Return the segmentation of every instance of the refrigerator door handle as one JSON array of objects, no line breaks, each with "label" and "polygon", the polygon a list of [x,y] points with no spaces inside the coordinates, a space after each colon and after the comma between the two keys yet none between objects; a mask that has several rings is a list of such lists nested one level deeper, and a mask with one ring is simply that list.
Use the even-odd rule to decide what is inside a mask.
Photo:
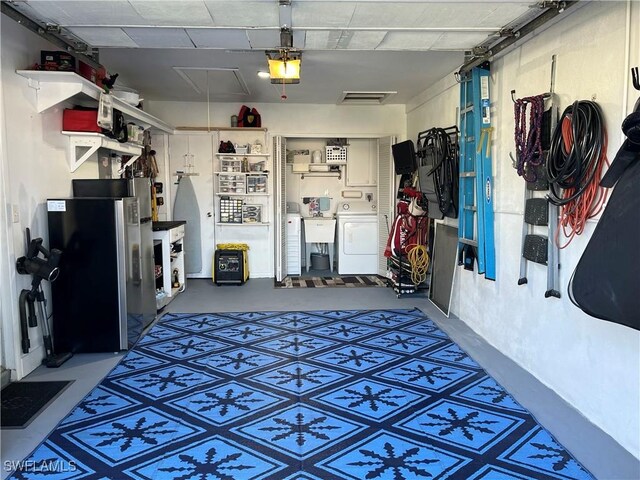
[{"label": "refrigerator door handle", "polygon": [[131,255],[132,259],[132,278],[134,285],[140,285],[142,281],[142,274],[141,270],[142,260],[142,250],[139,244],[132,244],[132,251]]},{"label": "refrigerator door handle", "polygon": [[126,250],[127,246],[126,237],[126,225],[123,199],[116,199],[114,203],[116,224],[117,259],[118,263],[118,291],[120,316],[119,325],[120,349],[124,350],[128,348],[128,326],[126,281],[127,271],[126,265],[127,261],[126,256]]}]

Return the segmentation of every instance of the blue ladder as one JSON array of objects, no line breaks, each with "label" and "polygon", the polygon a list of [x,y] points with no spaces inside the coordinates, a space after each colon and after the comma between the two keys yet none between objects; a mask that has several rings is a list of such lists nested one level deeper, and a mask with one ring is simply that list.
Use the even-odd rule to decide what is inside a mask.
[{"label": "blue ladder", "polygon": [[459,210],[459,265],[464,265],[465,269],[473,270],[474,260],[477,260],[478,273],[484,274],[486,279],[496,280],[494,233],[493,184],[491,152],[491,135],[493,130],[491,124],[489,88],[489,72],[487,64],[486,68],[476,67],[460,78],[460,127],[461,137],[460,141]]}]

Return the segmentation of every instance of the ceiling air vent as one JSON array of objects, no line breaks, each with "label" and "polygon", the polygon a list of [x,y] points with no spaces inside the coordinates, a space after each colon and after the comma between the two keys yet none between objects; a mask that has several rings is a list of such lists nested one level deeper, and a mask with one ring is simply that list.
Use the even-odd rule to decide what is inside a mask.
[{"label": "ceiling air vent", "polygon": [[343,91],[337,103],[347,105],[379,105],[384,103],[393,95],[397,93],[396,91],[384,91],[380,92],[372,91]]}]

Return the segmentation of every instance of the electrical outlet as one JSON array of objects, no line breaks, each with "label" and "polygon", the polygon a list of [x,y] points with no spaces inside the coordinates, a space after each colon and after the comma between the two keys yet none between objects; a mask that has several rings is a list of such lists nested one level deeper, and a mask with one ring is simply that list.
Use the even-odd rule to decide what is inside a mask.
[{"label": "electrical outlet", "polygon": [[19,223],[20,221],[20,217],[19,206],[15,204],[13,204],[12,207],[12,222],[15,223]]}]

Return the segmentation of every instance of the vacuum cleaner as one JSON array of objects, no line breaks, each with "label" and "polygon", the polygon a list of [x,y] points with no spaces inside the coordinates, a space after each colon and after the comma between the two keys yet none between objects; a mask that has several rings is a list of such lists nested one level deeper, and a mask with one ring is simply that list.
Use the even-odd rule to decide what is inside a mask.
[{"label": "vacuum cleaner", "polygon": [[[58,266],[62,252],[57,249],[48,250],[44,248],[42,238],[31,239],[30,231],[27,227],[26,231],[27,243],[27,250],[26,255],[17,259],[16,266],[18,274],[32,275],[31,290],[23,289],[20,294],[19,301],[22,352],[26,355],[30,351],[30,342],[28,332],[28,327],[36,327],[38,323],[38,317],[35,306],[37,301],[45,350],[45,357],[42,362],[48,367],[55,368],[60,366],[71,357],[72,353],[55,354],[46,311],[46,301],[41,284],[42,280],[54,282],[60,272]],[[41,253],[44,258],[39,257]]]}]

